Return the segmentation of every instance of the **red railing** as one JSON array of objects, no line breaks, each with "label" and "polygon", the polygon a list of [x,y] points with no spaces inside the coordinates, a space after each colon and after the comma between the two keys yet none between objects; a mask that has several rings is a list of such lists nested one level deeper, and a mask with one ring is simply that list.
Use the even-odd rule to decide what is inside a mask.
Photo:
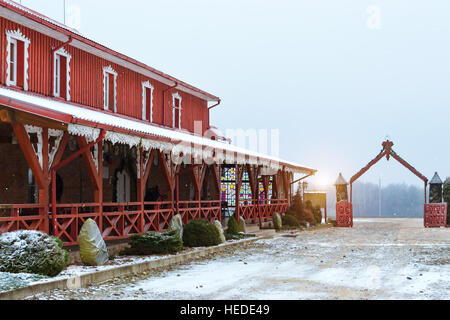
[{"label": "red railing", "polygon": [[59,237],[65,245],[76,245],[78,242],[78,234],[84,222],[90,218],[95,221],[102,231],[101,207],[100,204],[92,203],[90,204],[60,204],[56,205],[56,232],[55,236]]},{"label": "red railing", "polygon": [[46,210],[43,206],[30,204],[20,205],[15,204],[13,205],[0,205],[0,234],[20,230],[36,230],[45,231],[48,220],[47,216],[41,214],[42,210]]},{"label": "red railing", "polygon": [[144,202],[143,228],[143,232],[154,231],[162,231],[168,228],[170,221],[174,215],[175,210],[172,206],[172,202],[168,201],[169,202]]},{"label": "red railing", "polygon": [[288,207],[288,199],[271,199],[269,200],[247,200],[243,201],[239,208],[240,213],[246,221],[250,223],[254,223],[258,222],[260,218],[264,222],[270,221],[275,213],[283,214],[287,211]]},{"label": "red railing", "polygon": [[[171,220],[175,214],[180,213],[184,224],[194,219],[204,219],[212,222],[216,220],[221,221],[221,201],[180,201],[172,207],[172,201],[165,202],[144,202],[144,209],[141,202],[129,203],[106,203],[102,205],[97,203],[79,204],[57,204],[56,209],[56,235],[62,240],[65,245],[78,245],[78,234],[84,222],[90,218],[96,222],[105,240],[112,240],[125,239],[134,234],[140,234],[150,231],[162,231],[167,229]],[[46,231],[45,228],[48,224],[48,220],[52,221],[51,207],[47,216],[41,213],[46,209],[38,205],[0,205],[0,234],[18,230],[37,230]],[[270,199],[272,200],[245,201],[240,208],[245,220],[254,223],[258,221],[260,217],[264,221],[270,220],[275,212],[282,213],[286,212],[288,205],[287,200]]]},{"label": "red railing", "polygon": [[56,224],[57,236],[60,237],[65,245],[76,245],[78,242],[78,236],[80,228],[88,218],[92,218],[97,224],[105,240],[114,240],[125,239],[134,234],[141,234],[150,231],[162,231],[167,229],[171,220],[175,214],[180,213],[184,223],[199,218],[211,221],[216,220],[220,220],[220,201],[183,201],[179,202],[178,208],[172,207],[172,202],[145,202],[143,211],[141,202],[132,203],[105,203],[102,207],[98,204],[61,204],[57,205],[57,211]]}]

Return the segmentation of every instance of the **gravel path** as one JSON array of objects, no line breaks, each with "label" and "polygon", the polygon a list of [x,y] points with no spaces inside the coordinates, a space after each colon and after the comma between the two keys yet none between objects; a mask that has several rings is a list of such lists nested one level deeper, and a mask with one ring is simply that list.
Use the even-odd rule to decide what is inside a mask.
[{"label": "gravel path", "polygon": [[167,299],[281,299],[285,300],[300,299],[450,299],[450,229],[424,229],[422,219],[395,219],[377,218],[375,219],[356,219],[354,229],[334,228],[302,232],[290,237],[284,237],[262,240],[245,245],[237,250],[186,265],[177,266],[167,270],[139,276],[116,279],[107,283],[76,290],[54,291],[28,298],[31,299],[127,299],[160,300]]}]

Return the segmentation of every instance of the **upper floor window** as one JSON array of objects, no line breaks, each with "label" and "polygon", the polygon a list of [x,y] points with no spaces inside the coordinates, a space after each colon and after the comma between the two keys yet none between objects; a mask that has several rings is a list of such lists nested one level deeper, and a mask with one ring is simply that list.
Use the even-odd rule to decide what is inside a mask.
[{"label": "upper floor window", "polygon": [[55,52],[54,57],[54,82],[53,86],[54,90],[54,97],[60,97],[70,102],[70,65],[71,55],[64,50],[64,47]]},{"label": "upper floor window", "polygon": [[153,93],[154,87],[149,83],[151,82],[147,81],[142,83],[142,120],[148,120],[153,123]]},{"label": "upper floor window", "polygon": [[110,66],[103,68],[103,80],[104,102],[104,110],[108,110],[113,112],[117,112],[117,72]]},{"label": "upper floor window", "polygon": [[176,93],[172,95],[173,102],[172,100],[173,112],[173,120],[172,124],[173,128],[176,128],[181,129],[181,114],[182,108],[181,106],[182,100],[181,96],[177,93]]},{"label": "upper floor window", "polygon": [[28,57],[29,59],[28,48],[31,41],[23,35],[19,28],[15,31],[6,31],[7,43],[7,86],[17,86],[23,88],[24,90],[28,90]]}]

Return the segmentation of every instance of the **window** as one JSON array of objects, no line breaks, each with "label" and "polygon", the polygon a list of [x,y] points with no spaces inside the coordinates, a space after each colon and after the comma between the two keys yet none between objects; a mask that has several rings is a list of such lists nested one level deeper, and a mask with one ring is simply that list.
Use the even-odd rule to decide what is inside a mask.
[{"label": "window", "polygon": [[13,31],[6,31],[7,41],[7,86],[17,86],[23,88],[24,90],[28,90],[28,49],[30,42],[19,30]]},{"label": "window", "polygon": [[66,52],[62,47],[61,49],[55,52],[54,57],[54,97],[60,97],[70,102],[70,65],[71,55]]},{"label": "window", "polygon": [[104,99],[104,110],[108,110],[112,112],[117,112],[117,72],[110,66],[103,68],[103,77]]},{"label": "window", "polygon": [[10,43],[10,60],[9,62],[10,64],[9,69],[10,67],[9,80],[11,85],[17,85],[17,40],[13,39],[12,39]]},{"label": "window", "polygon": [[153,114],[152,110],[153,106],[153,86],[149,83],[151,82],[147,81],[142,83],[142,96],[143,94],[142,103],[142,120],[148,120],[153,123]]},{"label": "window", "polygon": [[176,93],[172,95],[173,99],[173,121],[172,125],[174,129],[175,128],[181,129],[181,111],[182,109],[181,104],[182,100],[181,96],[177,93]]}]

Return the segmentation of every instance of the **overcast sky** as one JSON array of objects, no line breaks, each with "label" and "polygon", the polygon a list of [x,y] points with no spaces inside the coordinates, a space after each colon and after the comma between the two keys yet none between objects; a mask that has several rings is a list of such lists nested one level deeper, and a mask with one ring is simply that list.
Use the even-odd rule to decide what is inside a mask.
[{"label": "overcast sky", "polygon": [[[249,0],[159,0],[153,1],[131,0],[67,0],[68,20],[76,24],[83,35],[220,97],[223,103],[212,111],[212,124],[223,130],[230,128],[280,129],[280,157],[319,169],[316,180],[325,183],[334,182],[340,171],[348,179],[377,155],[386,136],[395,142],[394,150],[430,179],[436,170],[444,178],[450,175],[450,110],[450,58],[449,32],[450,28],[450,1],[446,0],[339,0],[279,0],[275,1]],[[390,183],[404,183],[422,185],[421,181],[395,162],[384,160],[363,177],[363,181]],[[63,21],[63,0],[23,0],[22,4],[58,20]],[[80,20],[74,19],[74,5],[80,9]]]}]

